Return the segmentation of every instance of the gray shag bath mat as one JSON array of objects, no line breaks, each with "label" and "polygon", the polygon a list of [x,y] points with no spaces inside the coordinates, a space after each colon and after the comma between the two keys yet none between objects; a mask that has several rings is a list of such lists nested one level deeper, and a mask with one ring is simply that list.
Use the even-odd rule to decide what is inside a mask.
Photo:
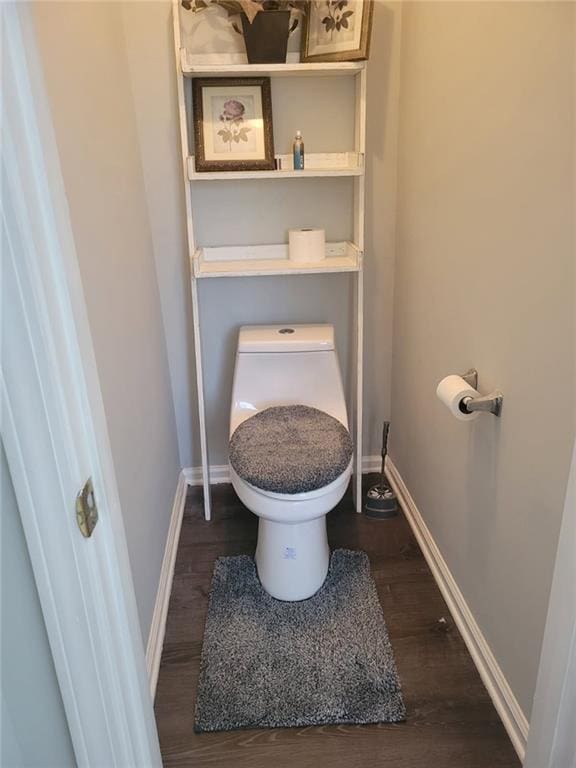
[{"label": "gray shag bath mat", "polygon": [[268,595],[259,582],[254,561],[250,556],[220,557],[215,565],[203,646],[196,708],[195,731],[200,732],[252,728],[297,727],[328,724],[359,724],[403,721],[405,712],[393,655],[367,556],[364,552],[337,550],[331,556],[329,574],[322,588],[310,599],[298,602],[281,602]]}]

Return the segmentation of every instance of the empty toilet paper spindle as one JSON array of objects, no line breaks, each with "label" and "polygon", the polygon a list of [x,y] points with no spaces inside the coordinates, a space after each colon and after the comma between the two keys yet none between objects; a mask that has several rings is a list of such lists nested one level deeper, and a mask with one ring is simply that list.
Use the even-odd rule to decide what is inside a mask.
[{"label": "empty toilet paper spindle", "polygon": [[477,391],[478,379],[478,371],[472,368],[462,375],[451,375],[444,378],[437,387],[437,396],[448,408],[455,417],[461,420],[470,420],[476,418],[480,412],[488,412],[500,417],[502,407],[503,395],[498,389],[484,397]]}]

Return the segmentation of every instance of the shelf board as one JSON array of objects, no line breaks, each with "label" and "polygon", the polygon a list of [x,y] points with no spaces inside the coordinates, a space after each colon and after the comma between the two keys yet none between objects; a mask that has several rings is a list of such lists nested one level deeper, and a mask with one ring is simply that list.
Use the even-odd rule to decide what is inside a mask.
[{"label": "shelf board", "polygon": [[288,179],[328,177],[339,177],[362,176],[364,172],[363,154],[354,152],[346,152],[342,153],[306,154],[306,160],[308,167],[301,171],[292,169],[292,155],[280,155],[276,157],[280,162],[281,168],[277,170],[241,171],[219,171],[199,172],[195,171],[195,160],[193,155],[187,158],[188,177],[190,181],[217,181],[251,179]]},{"label": "shelf board", "polygon": [[223,77],[278,76],[292,77],[299,76],[353,76],[365,68],[365,62],[345,62],[303,63],[295,62],[278,64],[201,64],[190,62],[186,49],[181,49],[181,67],[183,75],[187,77]]},{"label": "shelf board", "polygon": [[288,259],[288,246],[284,244],[245,246],[207,247],[198,249],[194,254],[192,267],[194,278],[259,276],[352,272],[358,272],[361,268],[362,262],[361,253],[355,245],[349,242],[326,243],[326,259],[320,262],[295,262]]}]

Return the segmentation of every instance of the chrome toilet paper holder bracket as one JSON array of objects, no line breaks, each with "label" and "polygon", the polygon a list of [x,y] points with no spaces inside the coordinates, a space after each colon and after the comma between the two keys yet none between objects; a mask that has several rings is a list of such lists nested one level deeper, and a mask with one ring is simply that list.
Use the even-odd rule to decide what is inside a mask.
[{"label": "chrome toilet paper holder bracket", "polygon": [[[500,390],[497,390],[485,396],[475,397],[464,397],[459,406],[463,413],[484,412],[488,412],[500,417],[501,413],[503,400],[503,395]],[[460,376],[465,380],[468,385],[474,389],[478,389],[478,373],[476,369],[472,368]]]}]

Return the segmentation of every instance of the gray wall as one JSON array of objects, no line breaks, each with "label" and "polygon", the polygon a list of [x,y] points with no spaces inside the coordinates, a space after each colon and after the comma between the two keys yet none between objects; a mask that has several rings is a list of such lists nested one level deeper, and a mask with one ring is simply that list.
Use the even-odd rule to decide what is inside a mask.
[{"label": "gray wall", "polygon": [[[407,3],[403,17],[398,240],[395,287],[392,456],[526,715],[530,715],[574,432],[574,187],[574,70],[573,5],[569,3]],[[472,365],[478,368],[483,393],[499,386],[506,396],[501,420],[486,415],[469,424],[456,421],[435,397],[436,382],[449,373],[462,372]]]},{"label": "gray wall", "polygon": [[[182,466],[197,466],[200,461],[195,405],[193,350],[181,178],[170,3],[164,2],[122,3],[127,57],[129,62],[167,343]],[[395,175],[395,138],[399,45],[399,4],[378,3],[376,7],[372,56],[369,66],[369,110],[368,155],[371,159],[367,181],[366,315],[365,454],[378,453],[382,418],[389,415]],[[344,276],[203,281],[200,290],[204,317],[205,382],[208,405],[210,454],[212,464],[226,464],[228,420],[236,329],[243,323],[280,321],[305,322],[330,321],[336,323],[344,380],[350,380],[348,352],[352,281]],[[279,242],[285,240],[287,227],[321,224],[334,239],[352,236],[350,179],[252,183],[230,182],[201,183],[194,186],[196,238],[201,245]],[[353,149],[352,79],[288,79],[273,80],[275,151],[289,153],[293,134],[298,127],[303,131],[308,152]]]},{"label": "gray wall", "polygon": [[1,618],[0,664],[1,714],[0,762],[3,768],[63,768],[76,765],[60,691],[54,667],[23,529],[3,446],[0,441],[0,480]]},{"label": "gray wall", "polygon": [[149,217],[149,221],[164,325],[169,370],[173,396],[181,466],[188,467],[199,463],[199,445],[194,362],[193,334],[181,156],[176,85],[174,41],[172,21],[172,3],[168,0],[151,2],[118,2],[122,10],[124,44],[130,78]]},{"label": "gray wall", "polygon": [[143,638],[148,637],[175,490],[180,467],[172,393],[161,308],[128,67],[126,58],[121,5],[113,3],[55,3],[35,3],[34,16],[47,93],[51,108],[97,362],[121,502]]},{"label": "gray wall", "polygon": [[367,115],[366,196],[366,215],[364,280],[365,292],[364,396],[365,400],[364,427],[364,455],[380,455],[382,420],[390,418],[392,355],[394,268],[396,233],[397,155],[402,3],[375,1],[370,58],[368,64]]}]

